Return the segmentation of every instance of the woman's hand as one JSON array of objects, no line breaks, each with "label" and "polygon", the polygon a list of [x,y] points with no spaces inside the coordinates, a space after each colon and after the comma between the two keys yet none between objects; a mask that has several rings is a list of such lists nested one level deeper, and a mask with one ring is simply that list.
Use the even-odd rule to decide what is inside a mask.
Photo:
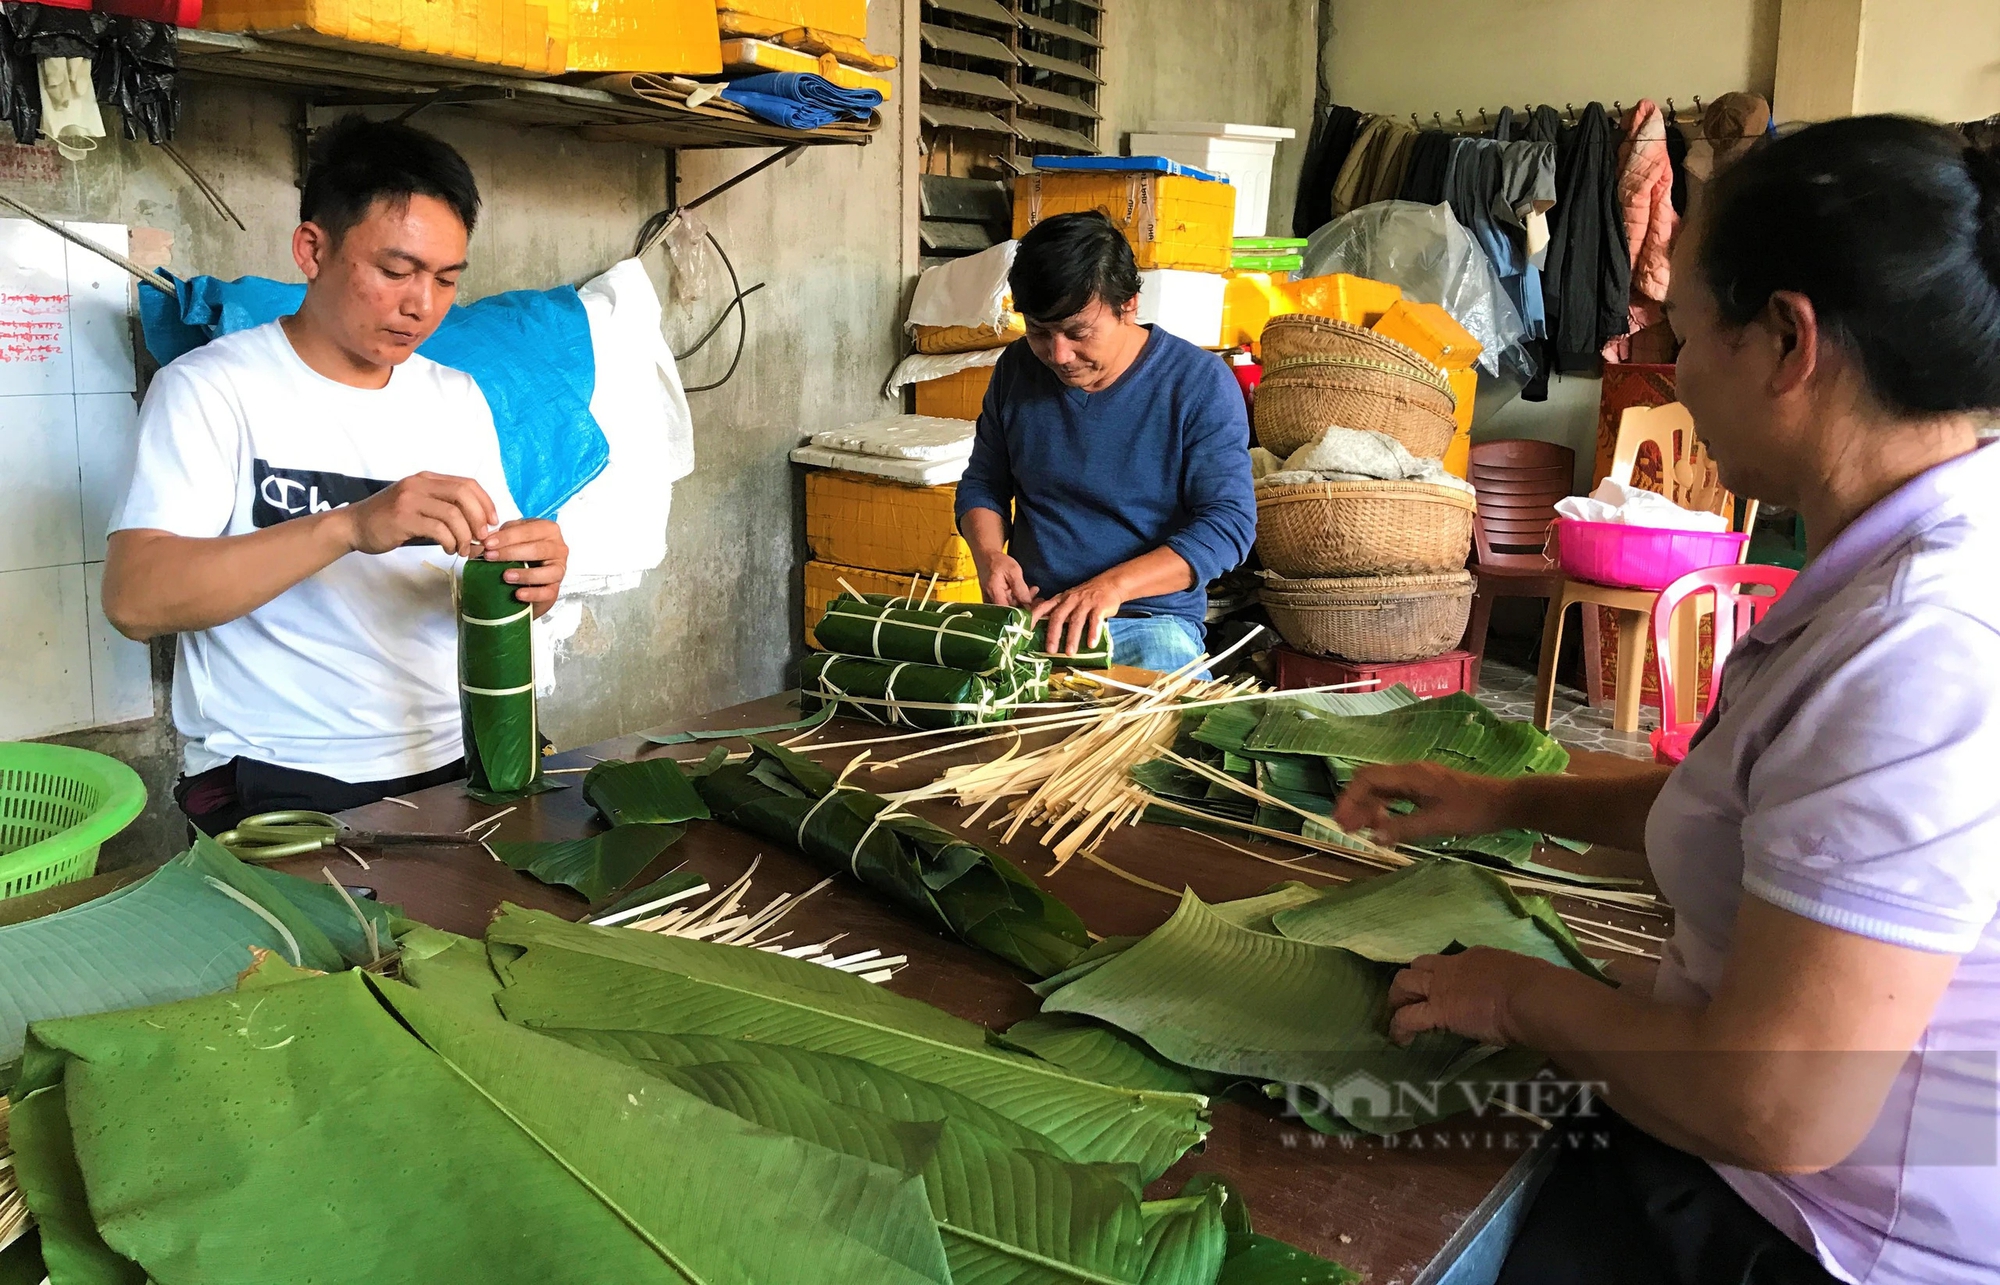
[{"label": "woman's hand", "polygon": [[[1361,768],[1341,795],[1334,814],[1335,825],[1348,832],[1371,830],[1379,842],[1388,845],[1437,837],[1484,834],[1518,825],[1513,787],[1508,780],[1459,772],[1433,763],[1417,762]],[[1389,810],[1390,803],[1404,799],[1416,805],[1416,811],[1401,815]]]},{"label": "woman's hand", "polygon": [[1487,1044],[1504,1045],[1522,1042],[1511,1023],[1510,1002],[1535,982],[1563,971],[1553,964],[1510,951],[1475,946],[1457,954],[1419,956],[1393,978],[1388,998],[1391,1010],[1390,1037],[1400,1045],[1407,1045],[1416,1035],[1433,1030],[1446,1031]]}]

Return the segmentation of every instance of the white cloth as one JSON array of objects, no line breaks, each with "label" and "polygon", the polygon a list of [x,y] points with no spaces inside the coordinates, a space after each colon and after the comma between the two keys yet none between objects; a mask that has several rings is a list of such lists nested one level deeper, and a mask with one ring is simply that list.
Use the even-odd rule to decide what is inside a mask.
[{"label": "white cloth", "polygon": [[1380,431],[1346,429],[1338,426],[1327,429],[1321,436],[1293,453],[1279,469],[1273,469],[1257,480],[1264,485],[1289,485],[1312,481],[1409,480],[1471,491],[1469,484],[1444,470],[1441,460],[1416,457],[1397,439]]},{"label": "white cloth", "polygon": [[[488,492],[503,522],[519,516],[506,484],[490,409],[471,377],[412,354],[379,390],[354,389],[311,371],[275,322],[218,338],[171,363],[154,378],[141,410],[133,480],[110,530],[156,529],[195,539],[239,535],[366,498],[414,472],[429,471],[473,478]],[[380,555],[349,553],[238,620],[180,635],[172,708],[191,775],[240,756],[357,783],[388,779],[434,770],[462,754],[451,558],[434,546],[408,546]]]},{"label": "white cloth", "polygon": [[672,483],[692,473],[694,460],[691,414],[673,356],[661,332],[661,304],[641,261],[627,258],[579,288],[590,328],[597,377],[589,409],[608,439],[609,457],[606,467],[556,514],[570,552],[564,596],[618,591],[636,586],[641,575],[664,561]]},{"label": "white cloth", "polygon": [[1723,515],[1682,508],[1660,493],[1619,483],[1606,478],[1589,497],[1567,497],[1555,505],[1557,516],[1582,521],[1714,533],[1727,532],[1730,523]]},{"label": "white cloth", "polygon": [[816,433],[809,439],[812,446],[890,459],[931,461],[967,459],[972,451],[977,423],[970,420],[909,414],[883,417]]},{"label": "white cloth", "polygon": [[42,129],[55,143],[62,155],[71,160],[80,160],[96,149],[96,140],[106,136],[93,82],[92,59],[83,57],[51,57],[42,59],[39,65]]},{"label": "white cloth", "polygon": [[968,369],[995,366],[1005,351],[1004,347],[949,354],[912,354],[904,358],[893,370],[883,388],[883,397],[893,399],[899,398],[902,388],[910,384],[946,377]]},{"label": "white cloth", "polygon": [[921,272],[905,324],[910,327],[927,326],[1002,327],[1006,317],[1007,279],[1019,244],[1011,239],[980,252],[929,268]]}]

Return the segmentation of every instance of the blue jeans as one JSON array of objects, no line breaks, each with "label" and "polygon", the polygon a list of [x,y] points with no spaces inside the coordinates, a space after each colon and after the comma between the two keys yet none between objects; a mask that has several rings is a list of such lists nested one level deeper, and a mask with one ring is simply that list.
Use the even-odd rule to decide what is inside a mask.
[{"label": "blue jeans", "polygon": [[1177,670],[1199,656],[1205,649],[1205,629],[1188,619],[1174,614],[1140,617],[1116,617],[1105,622],[1111,634],[1113,663],[1165,673]]}]

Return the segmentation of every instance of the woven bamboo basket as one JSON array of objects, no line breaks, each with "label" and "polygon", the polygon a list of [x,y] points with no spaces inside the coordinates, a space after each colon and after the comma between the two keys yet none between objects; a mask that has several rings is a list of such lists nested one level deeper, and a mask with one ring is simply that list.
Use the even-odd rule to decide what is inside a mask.
[{"label": "woven bamboo basket", "polygon": [[1336,656],[1360,663],[1391,663],[1432,658],[1456,647],[1463,636],[1475,591],[1474,578],[1465,570],[1443,575],[1289,579],[1264,571],[1260,597],[1273,624],[1289,646],[1309,654]]},{"label": "woven bamboo basket", "polygon": [[1266,567],[1285,577],[1330,577],[1439,574],[1463,569],[1470,548],[1476,503],[1473,493],[1449,486],[1413,481],[1320,482],[1257,487],[1257,553]]},{"label": "woven bamboo basket", "polygon": [[1304,314],[1292,314],[1271,319],[1260,345],[1264,381],[1259,385],[1255,422],[1259,444],[1283,457],[1317,439],[1329,426],[1386,432],[1420,457],[1441,458],[1452,440],[1456,401],[1446,374],[1408,346],[1346,322]]}]

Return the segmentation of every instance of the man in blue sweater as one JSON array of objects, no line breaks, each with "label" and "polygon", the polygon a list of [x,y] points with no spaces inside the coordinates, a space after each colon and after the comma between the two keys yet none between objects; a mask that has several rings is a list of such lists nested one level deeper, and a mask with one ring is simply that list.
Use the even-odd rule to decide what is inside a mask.
[{"label": "man in blue sweater", "polygon": [[1027,332],[998,361],[979,419],[973,452],[957,489],[957,521],[973,555],[987,602],[1032,608],[1035,619],[1047,622],[1050,652],[1072,654],[1110,630],[1114,662],[1161,671],[1175,670],[1202,654],[1207,583],[1246,559],[1257,527],[1243,395],[1220,358],[1165,331],[1136,323],[1140,281],[1131,248],[1106,215],[1093,211],[1048,218],[1022,237],[1009,280],[1015,306],[1026,318]]}]

